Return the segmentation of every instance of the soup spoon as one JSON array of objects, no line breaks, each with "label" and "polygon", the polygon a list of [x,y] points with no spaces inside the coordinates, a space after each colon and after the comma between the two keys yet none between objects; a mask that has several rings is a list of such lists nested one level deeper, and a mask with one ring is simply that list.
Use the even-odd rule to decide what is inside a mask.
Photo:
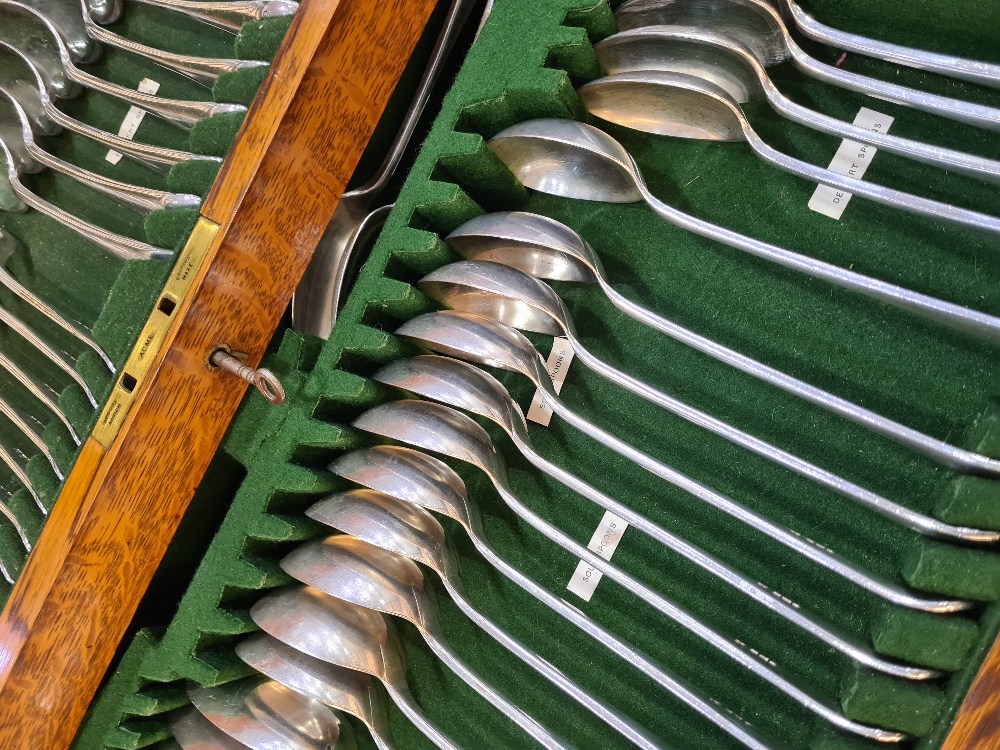
[{"label": "soup spoon", "polygon": [[304,697],[280,684],[262,677],[250,677],[236,682],[213,687],[195,688],[189,691],[189,698],[199,712],[216,728],[231,738],[254,750],[272,750],[276,748],[291,750],[331,750],[336,746],[339,733],[339,723],[329,708],[314,700]]},{"label": "soup spoon", "polygon": [[77,68],[60,35],[48,18],[33,9],[12,0],[0,0],[0,17],[4,22],[6,40],[24,51],[42,73],[51,93],[64,98],[72,94],[75,86],[82,86],[135,106],[183,129],[190,130],[199,122],[215,115],[246,112],[246,106],[237,104],[167,99],[112,83]]},{"label": "soup spoon", "polygon": [[15,161],[15,170],[20,173],[27,171],[34,172],[45,166],[88,187],[104,194],[145,215],[158,210],[177,208],[199,208],[201,200],[198,196],[187,194],[178,194],[130,184],[89,171],[54,156],[37,145],[26,113],[16,99],[5,91],[0,90],[0,138],[7,146]]},{"label": "soup spoon", "polygon": [[46,459],[50,465],[57,479],[62,482],[65,477],[50,449],[41,436],[21,413],[0,395],[0,414],[7,418],[34,446]]},{"label": "soup spoon", "polygon": [[485,473],[504,502],[534,529],[574,557],[583,560],[667,617],[706,642],[727,657],[769,684],[809,711],[847,732],[886,742],[903,741],[905,734],[857,723],[849,719],[826,700],[814,696],[775,666],[760,661],[745,643],[725,637],[679,606],[669,601],[629,574],[594,553],[545,521],[523,504],[511,490],[503,461],[485,430],[467,416],[447,407],[427,402],[410,400],[387,403],[367,410],[351,423],[360,430],[422,449],[440,453],[475,466]]},{"label": "soup spoon", "polygon": [[823,24],[807,13],[793,0],[772,0],[801,33],[812,40],[843,50],[921,70],[928,71],[994,88],[1000,88],[1000,65],[983,61],[974,60],[902,46],[842,31]]},{"label": "soup spoon", "polygon": [[97,24],[86,10],[86,0],[80,0],[85,12],[78,14],[84,24],[84,31],[91,38],[113,48],[122,50],[151,61],[164,68],[186,77],[210,89],[220,76],[246,69],[266,67],[270,64],[263,61],[208,57],[170,52],[139,43],[114,33]]},{"label": "soup spoon", "polygon": [[596,117],[634,130],[663,136],[712,141],[745,141],[756,155],[772,166],[804,179],[867,198],[875,202],[917,215],[931,217],[957,226],[993,234],[1000,234],[1000,218],[907,193],[853,177],[845,176],[790,156],[773,148],[755,132],[740,106],[725,89],[699,77],[680,73],[654,70],[613,74],[583,85],[577,92],[586,109]]},{"label": "soup spoon", "polygon": [[[436,655],[469,685],[540,744],[546,747],[565,747],[565,741],[558,738],[473,672],[447,644],[440,623],[437,602],[425,589],[422,571],[412,560],[354,537],[342,534],[308,542],[295,549],[281,561],[282,569],[294,578],[330,595],[385,614],[399,616],[414,624]],[[446,584],[455,603],[468,617],[497,642],[532,668],[553,685],[639,747],[658,748],[658,744],[633,722],[588,694],[562,672],[522,644],[475,609],[461,591],[454,591]]]},{"label": "soup spoon", "polygon": [[[0,443],[0,462],[6,465],[14,476],[25,488],[29,493],[36,505],[40,510],[43,516],[47,515],[48,511],[42,502],[25,470],[14,458],[4,446]],[[30,550],[30,546],[27,542],[26,534],[16,519],[8,516],[16,526],[20,537],[26,548]]]},{"label": "soup spoon", "polygon": [[[126,261],[168,260],[173,257],[173,251],[156,247],[145,242],[121,235],[85,221],[47,201],[29,190],[22,184],[16,171],[14,159],[4,142],[0,142],[0,207],[5,210],[22,211],[27,207],[32,208],[90,241],[118,259]],[[7,192],[14,202],[8,202],[3,194]]]},{"label": "soup spoon", "polygon": [[80,446],[81,442],[79,437],[63,411],[53,398],[48,387],[38,383],[26,372],[4,353],[0,350],[0,368],[6,371],[30,393],[36,400],[40,402],[63,424],[75,445]]},{"label": "soup spoon", "polygon": [[[539,333],[566,337],[583,363],[609,380],[669,411],[676,403],[664,394],[604,362],[589,352],[579,340],[571,317],[558,295],[547,284],[513,267],[485,261],[461,261],[438,268],[418,282],[420,290],[446,307],[494,319],[514,327]],[[1000,470],[1000,461],[956,448],[869,411],[862,407],[766,367],[754,360],[736,355],[722,360],[777,387],[797,395],[923,454],[943,464],[951,466],[958,462],[972,470]]]},{"label": "soup spoon", "polygon": [[[233,739],[218,729],[206,719],[194,708],[189,708],[171,719],[170,727],[178,746],[183,750],[246,750],[247,746]],[[167,743],[162,750],[168,750],[171,746]],[[160,746],[154,746],[155,750],[160,750]]]},{"label": "soup spoon", "polygon": [[229,32],[238,33],[244,24],[271,18],[294,15],[299,4],[290,0],[227,0],[213,2],[202,0],[133,0],[139,3],[180,13]]},{"label": "soup spoon", "polygon": [[377,446],[347,454],[334,461],[330,468],[340,476],[375,490],[349,490],[321,500],[305,512],[309,517],[330,527],[425,565],[438,573],[449,592],[462,589],[458,562],[441,526],[425,507],[452,518],[464,527],[478,550],[503,575],[564,619],[576,626],[614,654],[656,682],[670,694],[749,748],[763,750],[769,747],[748,724],[737,720],[674,676],[667,674],[647,656],[616,636],[500,558],[486,539],[476,507],[470,503],[462,479],[445,464],[425,454],[395,446]]},{"label": "soup spoon", "polygon": [[[688,216],[662,203],[650,194],[633,159],[618,142],[598,129],[571,120],[535,120],[508,128],[490,142],[490,146],[525,185],[553,195],[611,202],[632,202],[644,199],[661,219],[761,257],[776,257],[785,251]],[[789,378],[780,387],[940,462],[956,470],[972,474],[1000,475],[1000,461],[954,447],[880,416],[838,397]]]},{"label": "soup spoon", "polygon": [[[422,347],[472,363],[494,367],[518,373],[528,378],[544,395],[547,404],[575,428],[625,456],[631,458],[632,447],[587,421],[565,406],[555,391],[540,354],[520,332],[495,320],[457,311],[443,311],[422,315],[409,321],[397,330],[396,334]],[[953,526],[916,512],[863,488],[667,395],[665,403],[671,412],[728,440],[877,512],[892,521],[932,537],[971,543],[992,543],[1000,540],[1000,531]],[[643,457],[636,455],[634,460],[642,465]]]},{"label": "soup spoon", "polygon": [[324,662],[295,649],[264,633],[258,633],[236,645],[236,654],[247,664],[268,677],[305,696],[337,710],[353,715],[365,724],[379,750],[394,750],[388,720],[388,710],[384,693],[374,687],[370,675]]},{"label": "soup spoon", "polygon": [[441,750],[462,750],[430,721],[415,702],[407,685],[404,653],[401,645],[381,614],[330,596],[306,586],[292,586],[268,594],[253,605],[250,614],[255,623],[271,636],[291,647],[325,662],[371,675],[380,681],[395,704],[426,737]]},{"label": "soup spoon", "polygon": [[119,153],[156,172],[167,173],[175,165],[188,162],[204,162],[221,164],[221,157],[196,154],[181,150],[147,144],[124,138],[92,126],[68,116],[54,105],[39,72],[25,55],[0,38],[0,88],[14,96],[24,108],[36,133],[50,135],[56,133],[60,127],[88,138]]},{"label": "soup spoon", "polygon": [[[606,74],[632,73],[639,74],[643,71],[664,71],[693,75],[726,90],[733,102],[740,103],[763,99],[781,116],[815,130],[846,139],[872,145],[889,152],[992,183],[1000,183],[1000,162],[860,127],[803,107],[784,96],[769,78],[766,70],[749,49],[736,39],[697,29],[657,26],[634,29],[613,35],[594,45],[598,60]],[[608,93],[591,93],[595,98]]]},{"label": "soup spoon", "polygon": [[799,47],[786,28],[779,13],[764,0],[632,0],[616,9],[615,19],[621,31],[647,26],[665,25],[710,28],[715,32],[737,39],[753,51],[763,65],[769,66],[790,60],[795,67],[807,75],[833,85],[979,127],[992,130],[1000,129],[1000,109],[933,94],[857,74],[818,62]]}]

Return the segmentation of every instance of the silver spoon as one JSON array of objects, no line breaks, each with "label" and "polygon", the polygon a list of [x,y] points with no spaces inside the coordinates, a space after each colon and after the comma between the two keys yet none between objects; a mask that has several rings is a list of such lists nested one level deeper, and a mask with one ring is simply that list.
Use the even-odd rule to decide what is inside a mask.
[{"label": "silver spoon", "polygon": [[175,739],[181,750],[246,750],[247,746],[231,738],[213,725],[194,708],[188,708],[179,714],[172,717],[170,723],[170,727]]},{"label": "silver spoon", "polygon": [[356,428],[415,447],[440,453],[471,464],[485,473],[504,502],[534,529],[574,557],[585,561],[636,596],[811,712],[847,732],[887,742],[903,741],[905,734],[860,724],[849,719],[827,701],[814,696],[777,668],[761,662],[743,642],[728,639],[706,625],[684,609],[669,601],[629,574],[595,554],[531,511],[512,493],[501,457],[486,432],[470,418],[450,408],[427,402],[411,400],[390,403],[367,410],[351,423]]},{"label": "silver spoon", "polygon": [[114,33],[97,24],[93,19],[87,9],[87,0],[80,0],[82,12],[76,16],[82,20],[84,32],[91,38],[113,48],[122,50],[151,61],[164,68],[175,72],[209,88],[223,75],[246,69],[266,67],[270,64],[262,61],[197,56],[171,52],[139,43]]},{"label": "silver spoon", "polygon": [[809,128],[835,136],[875,146],[883,150],[991,183],[1000,183],[1000,162],[993,160],[880,132],[875,132],[803,107],[784,96],[769,78],[766,70],[749,49],[736,39],[705,30],[658,26],[634,29],[613,35],[595,45],[595,52],[604,71],[610,75],[648,71],[668,71],[696,76],[725,89],[734,101],[742,104],[759,98],[765,100],[777,114]]},{"label": "silver spoon", "polygon": [[39,72],[24,54],[0,38],[0,88],[14,96],[24,108],[36,133],[50,135],[56,133],[60,127],[88,138],[120,153],[155,172],[166,173],[175,165],[188,162],[205,162],[221,164],[221,157],[196,154],[181,150],[147,144],[124,138],[92,126],[68,116],[54,105]]},{"label": "silver spoon", "polygon": [[175,208],[199,208],[201,201],[200,197],[189,194],[179,194],[130,184],[92,172],[60,159],[41,148],[35,141],[27,114],[15,98],[0,88],[0,138],[7,146],[15,160],[15,168],[18,172],[27,171],[35,172],[44,166],[67,176],[88,187],[104,194],[147,216],[154,211]]},{"label": "silver spoon", "polygon": [[[18,481],[22,484],[29,493],[36,505],[40,510],[43,516],[47,515],[48,509],[45,507],[25,470],[14,458],[4,446],[0,443],[0,462],[5,464]],[[30,546],[27,542],[27,538],[22,528],[15,518],[11,518],[12,514],[9,515],[5,513],[10,520],[15,523],[22,541],[30,551]]]},{"label": "silver spoon", "polygon": [[[414,624],[436,655],[469,685],[540,744],[546,747],[566,747],[565,741],[558,738],[473,672],[447,644],[440,624],[437,602],[425,591],[422,571],[411,559],[349,535],[342,534],[306,543],[295,549],[281,561],[282,569],[293,577],[330,595],[386,614],[400,616]],[[472,605],[462,591],[446,580],[446,589],[460,610],[492,638],[557,688],[620,733],[636,746],[650,749],[660,747],[647,733],[632,721],[587,693],[563,673],[488,619]]]},{"label": "silver spoon", "polygon": [[376,491],[350,490],[321,500],[306,511],[309,517],[326,525],[421,563],[436,571],[447,587],[461,588],[459,566],[441,526],[426,508],[450,517],[462,525],[483,557],[503,575],[564,619],[576,626],[614,654],[659,684],[667,692],[750,749],[765,750],[768,746],[749,725],[739,721],[675,677],[666,673],[648,657],[542,587],[501,558],[487,541],[476,506],[470,503],[462,479],[444,463],[424,454],[398,446],[377,446],[341,456],[329,467],[338,475]]},{"label": "silver spoon", "polygon": [[246,112],[246,106],[237,104],[167,99],[114,84],[79,69],[75,64],[59,33],[48,18],[32,8],[11,0],[0,0],[0,18],[4,23],[6,39],[25,51],[26,55],[33,60],[48,84],[51,93],[61,97],[72,95],[74,86],[83,86],[142,109],[185,130],[190,130],[199,122],[215,115]]},{"label": "silver spoon", "polygon": [[837,173],[795,158],[773,148],[755,132],[740,106],[725,89],[699,77],[667,71],[641,71],[614,74],[588,83],[577,90],[586,109],[596,117],[634,130],[664,136],[711,141],[745,141],[756,155],[772,166],[804,179],[867,198],[872,201],[916,215],[929,217],[964,228],[1000,235],[1000,218],[922,197]]},{"label": "silver spoon", "polygon": [[392,204],[371,210],[373,205],[382,198],[406,151],[446,61],[458,38],[475,3],[470,0],[452,0],[426,67],[409,103],[409,108],[382,162],[374,176],[362,186],[342,196],[293,297],[291,311],[293,328],[297,331],[325,339],[329,337],[346,293],[349,273],[360,264],[359,252],[368,240],[373,245],[391,210]]},{"label": "silver spoon", "polygon": [[902,46],[842,31],[821,23],[807,13],[793,0],[772,0],[785,14],[802,34],[813,40],[839,49],[921,70],[928,71],[994,88],[1000,88],[1000,65],[992,63]]},{"label": "silver spoon", "polygon": [[381,614],[332,597],[307,586],[295,586],[272,592],[254,604],[250,611],[253,621],[270,635],[291,647],[325,662],[371,675],[382,683],[394,703],[417,728],[441,750],[462,750],[429,720],[414,700],[407,685],[405,662],[402,647]]},{"label": "silver spoon", "polygon": [[[48,446],[43,439],[40,433],[36,431],[27,418],[8,402],[0,396],[0,414],[7,418],[48,461],[57,479],[61,482],[66,478]],[[39,502],[39,507],[45,512],[44,508]]]},{"label": "silver spoon", "polygon": [[[514,311],[525,302],[511,304],[504,314],[504,321],[497,321],[500,304],[499,300],[487,316],[456,311],[444,311],[422,315],[407,322],[396,333],[432,350],[479,364],[494,366],[520,373],[546,394],[546,399],[558,414],[568,410],[556,396],[541,356],[526,338],[509,325],[516,317],[519,327],[536,330],[541,326],[531,326],[534,310],[526,315]],[[953,526],[907,508],[817,466],[666,394],[659,391],[655,403],[678,416],[877,512],[895,522],[928,536],[971,543],[992,543],[1000,540],[1000,531]],[[479,312],[488,312],[484,304],[473,304],[465,293],[455,306]],[[563,416],[572,424],[589,433],[596,428],[580,421],[578,416],[570,412]],[[625,374],[626,387],[636,385],[645,391],[646,385]],[[461,291],[457,288],[438,295],[443,299]],[[597,360],[601,372],[608,367],[602,360]],[[538,263],[540,258],[532,256],[528,263]],[[435,289],[428,289],[433,296],[439,292]],[[610,368],[617,378],[620,371]],[[475,281],[468,281],[469,287],[475,287]],[[565,322],[572,323],[566,311]],[[562,305],[550,308],[558,311]],[[546,297],[553,293],[549,288]]]},{"label": "silver spoon", "polygon": [[37,382],[4,353],[0,350],[0,369],[5,370],[31,394],[34,398],[40,402],[63,424],[75,445],[81,445],[81,440],[72,425],[63,411],[53,397],[57,395],[47,387]]},{"label": "silver spoon", "polygon": [[[596,128],[568,120],[534,120],[508,128],[490,141],[490,147],[525,185],[553,195],[611,202],[632,202],[644,199],[658,216],[673,224],[758,256],[771,259],[779,258],[787,252],[684,214],[661,202],[649,192],[633,159],[618,142]],[[781,383],[768,381],[803,398],[932,458],[956,470],[971,474],[1000,475],[1000,461],[948,445],[819,389],[788,377]]]},{"label": "silver spoon", "polygon": [[[750,580],[728,565],[603,493],[541,456],[532,445],[522,413],[503,386],[489,374],[464,362],[448,358],[423,356],[390,364],[376,373],[372,378],[404,390],[489,419],[503,428],[518,449],[532,465],[602,508],[615,514],[653,539],[839,651],[873,669],[908,679],[927,679],[937,676],[933,671],[883,660],[848,635],[836,632],[828,625],[815,619],[799,607],[773,595],[774,588]],[[585,420],[578,418],[578,429],[653,474],[864,589],[897,605],[937,612],[969,608],[967,603],[927,600],[916,597],[895,585],[871,575],[828,549],[776,524],[725,496],[661,463]]]},{"label": "silver spoon", "polygon": [[368,674],[326,663],[293,648],[264,633],[258,633],[236,645],[236,654],[247,664],[268,677],[305,696],[337,710],[353,715],[365,724],[379,750],[395,750],[388,724],[388,710],[383,692],[375,687]]},{"label": "silver spoon", "polygon": [[85,221],[47,201],[29,190],[22,184],[16,171],[14,158],[4,142],[0,140],[0,207],[5,210],[22,211],[27,207],[32,208],[90,241],[118,259],[125,261],[168,260],[173,258],[173,251],[156,247],[145,242],[121,235]]},{"label": "silver spoon", "polygon": [[615,19],[620,30],[659,25],[702,27],[737,39],[750,48],[762,63],[768,66],[789,60],[805,74],[836,86],[990,130],[1000,129],[1000,109],[928,93],[857,74],[818,62],[799,47],[789,33],[777,11],[763,0],[630,0],[615,11]]},{"label": "silver spoon", "polygon": [[231,738],[253,750],[334,750],[339,734],[339,723],[329,708],[266,678],[251,677],[236,682],[213,687],[192,688],[188,694],[196,709],[215,727]]},{"label": "silver spoon", "polygon": [[203,0],[133,0],[139,3],[180,13],[227,31],[238,33],[244,24],[271,18],[294,15],[298,7],[298,3],[291,0],[225,0],[218,2]]},{"label": "silver spoon", "polygon": [[72,0],[20,0],[23,4],[36,10],[51,20],[62,36],[71,55],[74,60],[81,63],[93,62],[100,55],[100,49],[88,34],[84,21],[83,15],[74,9]]}]

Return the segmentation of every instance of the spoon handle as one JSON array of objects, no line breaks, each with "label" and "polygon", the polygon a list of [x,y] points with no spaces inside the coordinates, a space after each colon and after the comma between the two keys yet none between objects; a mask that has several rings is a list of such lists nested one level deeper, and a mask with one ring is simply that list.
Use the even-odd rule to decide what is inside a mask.
[{"label": "spoon handle", "polygon": [[777,113],[792,121],[827,134],[871,145],[891,153],[993,184],[1000,184],[1000,162],[990,159],[885,133],[871,131],[801,106],[784,96],[770,80],[765,78],[762,82],[770,104]]},{"label": "spoon handle", "polygon": [[26,551],[30,552],[32,548],[26,532],[16,516],[4,502],[0,502],[0,515],[3,515],[11,524],[15,530]]},{"label": "spoon handle", "polygon": [[238,33],[244,24],[272,17],[293,15],[299,4],[290,0],[225,0],[221,2],[213,2],[201,0],[134,0],[143,4],[180,13],[221,29],[234,33]]},{"label": "spoon handle", "polygon": [[5,287],[18,297],[75,339],[89,348],[99,357],[112,374],[116,372],[114,364],[103,350],[92,337],[67,320],[39,297],[16,280],[7,270],[0,266],[0,285]]},{"label": "spoon handle", "polygon": [[806,53],[788,37],[788,45],[794,65],[805,74],[836,86],[884,100],[941,116],[945,118],[988,130],[1000,131],[1000,109],[937,95],[861,75],[820,63]]},{"label": "spoon handle", "polygon": [[[951,525],[912,510],[866,489],[680,401],[668,397],[661,405],[673,413],[787,469],[858,503],[899,524],[931,537],[962,542],[991,544],[1000,541],[1000,532]],[[772,382],[767,373],[771,368],[661,317],[617,293],[603,278],[599,281],[612,304],[634,319],[666,335],[716,359],[768,382]]]},{"label": "spoon handle", "polygon": [[913,68],[928,71],[994,88],[1000,88],[1000,65],[907,47],[877,40],[835,29],[816,20],[792,0],[782,0],[782,4],[801,33],[812,40],[844,50]]},{"label": "spoon handle", "polygon": [[[729,362],[782,389],[865,427],[882,436],[899,443],[949,468],[964,473],[988,476],[1000,476],[1000,460],[953,446],[873,412],[861,406],[742,356]],[[662,218],[670,223],[752,254],[859,291],[866,291],[860,282],[867,278],[747,237],[680,212],[654,197],[642,183],[640,189],[648,205]],[[894,298],[900,306],[933,311],[927,304],[931,298],[909,292],[905,297]],[[873,281],[868,294],[882,299],[881,294],[871,294],[876,291],[883,292],[890,286]],[[947,303],[939,303],[938,315],[950,307]]]},{"label": "spoon handle", "polygon": [[661,746],[656,743],[642,727],[592,696],[556,667],[517,640],[478,611],[468,600],[457,584],[446,578],[442,578],[445,588],[459,609],[474,623],[506,649],[533,669],[549,682],[629,740],[633,745],[649,750],[658,750]]},{"label": "spoon handle", "polygon": [[503,575],[557,614],[581,630],[621,659],[652,679],[669,693],[732,737],[751,750],[775,750],[772,746],[760,739],[749,725],[736,720],[732,715],[719,709],[715,703],[701,696],[678,678],[665,672],[646,655],[632,646],[623,642],[612,633],[560,598],[555,596],[505,561],[486,541],[485,536],[466,527],[473,544],[483,557]]},{"label": "spoon handle", "polygon": [[463,750],[438,728],[424,713],[404,685],[394,685],[384,681],[384,686],[394,703],[418,730],[440,750]]},{"label": "spoon handle", "polygon": [[498,691],[472,671],[443,640],[439,635],[424,629],[423,634],[426,642],[437,657],[461,678],[464,682],[520,728],[540,745],[550,750],[573,750],[571,746],[551,733],[523,710],[512,703]]},{"label": "spoon handle", "polygon": [[918,196],[859,179],[844,176],[787,155],[771,147],[752,130],[746,121],[741,119],[747,141],[756,154],[769,164],[799,177],[850,193],[913,214],[929,217],[968,229],[1000,235],[1000,218],[995,217]]},{"label": "spoon handle", "polygon": [[[0,461],[8,467],[11,472],[28,491],[32,497],[36,505],[40,510],[43,516],[47,516],[48,511],[42,502],[24,468],[16,461],[2,444],[0,444]],[[26,547],[30,550],[30,544]]]},{"label": "spoon handle", "polygon": [[242,105],[211,102],[175,100],[156,96],[108,82],[103,79],[75,68],[69,68],[66,73],[76,83],[144,110],[185,130],[190,130],[199,122],[219,114],[245,112],[246,108]]},{"label": "spoon handle", "polygon": [[176,194],[152,188],[133,185],[87,170],[65,161],[32,144],[28,144],[28,151],[40,164],[75,180],[80,183],[112,198],[145,215],[160,210],[171,208],[198,208],[201,199],[194,195]]},{"label": "spoon handle", "polygon": [[35,431],[24,417],[9,403],[0,396],[0,413],[18,429],[47,460],[58,480],[62,481],[65,477],[48,446],[39,434]]},{"label": "spoon handle", "polygon": [[733,641],[712,629],[682,607],[666,599],[632,576],[580,544],[541,518],[520,502],[516,496],[491,476],[495,488],[508,506],[538,532],[574,557],[583,560],[671,620],[677,623],[753,674],[774,687],[797,703],[831,724],[847,732],[883,742],[899,742],[906,738],[905,734],[853,722],[825,700],[814,697],[805,689],[797,685],[793,678],[782,674],[776,664],[766,663],[752,653],[742,641]]},{"label": "spoon handle", "polygon": [[80,439],[66,415],[56,401],[29,375],[0,350],[0,368],[4,369],[18,382],[37,400],[45,406],[65,427],[75,445],[79,446],[81,443]]}]

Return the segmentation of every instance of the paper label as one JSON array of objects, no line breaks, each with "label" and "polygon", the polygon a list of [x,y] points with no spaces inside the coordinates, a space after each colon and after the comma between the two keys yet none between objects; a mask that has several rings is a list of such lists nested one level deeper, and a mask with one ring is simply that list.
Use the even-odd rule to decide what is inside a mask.
[{"label": "paper label", "polygon": [[[603,559],[610,561],[620,542],[624,533],[628,526],[627,522],[610,512],[605,512],[603,517],[588,545],[589,549]],[[570,581],[567,585],[567,589],[581,598],[589,602],[599,582],[604,574],[585,561],[580,561]]]},{"label": "paper label", "polygon": [[[570,365],[574,357],[574,352],[568,338],[557,337],[553,341],[553,346],[546,363],[547,370],[552,380],[555,393],[560,393]],[[541,391],[537,389],[526,415],[528,420],[535,422],[544,426],[548,426],[552,417],[552,412]]]},{"label": "paper label", "polygon": [[[146,114],[145,111],[135,106],[131,106],[123,120],[118,132],[119,137],[132,140]],[[143,93],[156,94],[161,84],[151,79],[143,78],[136,89]],[[120,153],[110,149],[105,157],[108,162],[117,165],[124,156]]]},{"label": "paper label", "polygon": [[[831,172],[861,180],[877,151],[877,147],[848,140],[843,140],[828,168]],[[824,185],[818,185],[808,204],[809,209],[839,221],[852,195],[851,193]],[[887,132],[894,118],[863,107],[854,120],[853,124],[866,130],[882,133]]]}]

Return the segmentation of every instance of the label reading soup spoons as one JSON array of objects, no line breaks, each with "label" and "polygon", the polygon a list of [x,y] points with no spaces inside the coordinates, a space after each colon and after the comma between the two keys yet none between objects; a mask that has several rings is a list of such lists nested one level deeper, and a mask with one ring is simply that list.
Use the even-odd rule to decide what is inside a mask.
[{"label": "label reading soup spoons", "polygon": [[[832,172],[859,180],[862,179],[877,151],[877,147],[848,140],[843,140],[828,168]],[[809,209],[839,221],[852,195],[851,193],[824,185],[818,185],[808,204]],[[873,132],[886,133],[893,122],[894,118],[863,107],[854,120],[854,125]]]},{"label": "label reading soup spoons", "polygon": [[[568,339],[561,337],[556,337],[553,341],[553,346],[546,363],[546,368],[552,380],[556,394],[560,393],[570,365],[574,357],[574,352]],[[548,427],[552,417],[552,411],[540,390],[536,390],[526,415],[526,419]]]},{"label": "label reading soup spoons", "polygon": [[[624,533],[628,526],[627,522],[610,512],[605,513],[587,547],[603,559],[610,561]],[[589,602],[603,574],[585,561],[580,561],[570,581],[567,585],[567,589],[581,598]]]},{"label": "label reading soup spoons", "polygon": [[[146,115],[145,111],[133,105],[129,109],[118,131],[119,136],[129,140],[133,139],[139,126]],[[137,91],[148,94],[156,94],[160,85],[157,81],[147,78],[143,78],[138,85]],[[124,155],[114,150],[109,150],[105,157],[108,162],[117,165]]]}]

